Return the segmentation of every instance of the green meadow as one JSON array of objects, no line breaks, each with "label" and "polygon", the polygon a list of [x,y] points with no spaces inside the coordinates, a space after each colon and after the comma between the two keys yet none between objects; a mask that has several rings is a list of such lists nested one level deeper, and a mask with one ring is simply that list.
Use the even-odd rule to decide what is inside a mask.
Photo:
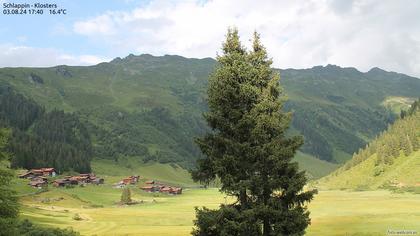
[{"label": "green meadow", "polygon": [[[152,193],[146,193],[139,189],[147,178],[143,178],[137,186],[131,186],[133,200],[140,202],[136,205],[124,206],[117,204],[121,195],[121,189],[112,188],[112,183],[125,176],[105,176],[105,185],[68,188],[55,188],[50,186],[47,192],[39,192],[26,186],[26,180],[17,180],[15,186],[20,195],[21,209],[21,218],[29,219],[36,223],[47,226],[64,228],[71,227],[84,235],[189,235],[193,226],[193,221],[195,216],[194,207],[205,206],[211,208],[216,208],[222,203],[232,201],[232,199],[227,198],[215,188],[206,189],[191,185],[185,188],[182,195],[174,196]],[[420,195],[409,193],[393,193],[385,190],[369,191],[346,191],[334,190],[332,191],[320,191],[308,207],[311,213],[312,224],[307,231],[307,235],[386,235],[387,230],[416,230],[420,233]],[[99,163],[99,167],[106,168],[107,164]],[[142,167],[148,169],[158,168],[157,166]],[[73,219],[76,214],[80,216],[81,220]],[[172,184],[183,185],[173,180]],[[173,169],[168,164],[167,170]],[[171,171],[179,171],[175,169]]]}]

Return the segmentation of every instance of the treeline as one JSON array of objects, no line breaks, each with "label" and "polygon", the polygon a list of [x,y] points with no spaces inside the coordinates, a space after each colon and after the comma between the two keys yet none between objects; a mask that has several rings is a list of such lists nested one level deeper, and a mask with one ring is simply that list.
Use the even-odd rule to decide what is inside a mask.
[{"label": "treeline", "polygon": [[33,101],[28,99],[21,95],[16,93],[9,85],[0,85],[0,123],[4,126],[8,126],[17,128],[21,130],[27,130],[34,122],[36,120],[40,118],[45,110]]},{"label": "treeline", "polygon": [[388,165],[393,163],[394,159],[402,155],[408,156],[413,152],[420,149],[420,144],[418,135],[420,126],[420,110],[418,104],[419,100],[405,114],[401,119],[397,120],[394,124],[389,126],[387,130],[381,133],[377,138],[354,154],[352,159],[343,166],[345,170],[349,169],[357,165],[376,153],[376,157],[375,164],[378,165],[386,164]]},{"label": "treeline", "polygon": [[10,130],[2,128],[0,128],[0,217],[0,236],[72,236],[77,236],[81,234],[70,229],[46,228],[34,225],[30,221],[26,220],[21,221],[18,216],[19,212],[19,208],[18,199],[15,192],[11,188],[11,182],[14,174],[10,169],[5,167],[4,163],[5,160],[9,160],[9,156],[6,149],[10,135]]},{"label": "treeline", "polygon": [[408,110],[401,110],[400,117],[403,118],[406,116],[411,115],[415,112],[419,110],[420,110],[420,98],[412,104]]},{"label": "treeline", "polygon": [[79,172],[87,172],[91,171],[90,164],[91,157],[93,153],[91,141],[88,131],[75,115],[56,110],[49,112],[31,100],[17,93],[10,86],[4,86],[0,88],[0,126],[5,127],[9,127],[13,130],[8,146],[8,151],[12,153],[11,166],[14,168],[24,168],[29,169],[43,167],[55,167],[59,172],[71,170]]},{"label": "treeline", "polygon": [[293,111],[293,126],[304,135],[305,142],[301,150],[323,160],[334,162],[334,148],[350,154],[355,152],[361,147],[366,145],[366,141],[359,137],[358,133],[364,133],[367,137],[372,138],[386,128],[386,123],[391,123],[394,119],[392,115],[384,109],[379,108],[374,110],[350,105],[323,105],[315,103],[311,104],[300,102],[296,102],[288,101],[286,109]]}]

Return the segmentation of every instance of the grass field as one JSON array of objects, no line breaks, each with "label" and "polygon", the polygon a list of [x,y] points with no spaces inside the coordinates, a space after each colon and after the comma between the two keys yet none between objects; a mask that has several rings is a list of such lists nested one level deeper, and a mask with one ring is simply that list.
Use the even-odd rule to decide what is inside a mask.
[{"label": "grass field", "polygon": [[[105,184],[97,186],[89,185],[85,187],[65,188],[48,187],[48,191],[44,192],[31,188],[27,184],[28,180],[15,179],[13,186],[20,196],[21,208],[21,218],[29,219],[38,224],[50,227],[57,227],[64,228],[71,227],[85,235],[109,236],[114,235],[150,236],[165,235],[189,235],[192,229],[195,216],[194,208],[204,206],[211,208],[217,208],[219,204],[232,201],[214,188],[204,189],[193,183],[188,172],[183,169],[173,165],[165,164],[135,165],[129,158],[126,163],[121,163],[117,165],[111,161],[94,161],[92,165],[97,175],[105,178]],[[373,235],[386,235],[387,230],[416,230],[420,233],[420,194],[404,193],[393,193],[385,190],[363,191],[322,190],[308,206],[311,213],[312,224],[307,231],[307,235],[313,236],[324,235],[344,235],[348,236]],[[121,206],[117,204],[123,190],[112,188],[112,184],[131,174],[141,174],[142,179],[137,186],[131,186],[133,200],[141,203],[129,206]],[[139,189],[147,179],[155,179],[172,185],[184,187],[183,194],[176,196],[154,193],[146,193]],[[83,220],[73,219],[77,213]]]},{"label": "grass field", "polygon": [[[85,235],[189,235],[193,226],[194,212],[194,207],[204,205],[211,208],[215,208],[221,203],[228,201],[216,188],[204,189],[196,188],[186,189],[182,195],[174,196],[144,193],[136,187],[132,187],[133,199],[139,201],[143,200],[143,203],[130,206],[120,206],[115,203],[120,199],[121,189],[114,189],[107,185],[99,186],[78,187],[71,189],[58,189],[50,187],[49,191],[33,195],[29,194],[21,197],[22,208],[21,217],[31,220],[41,225],[64,228],[71,227]],[[398,230],[416,230],[420,233],[420,195],[406,193],[398,194],[387,191],[376,191],[354,192],[336,190],[338,191],[321,191],[309,206],[311,212],[312,224],[308,229],[307,235],[386,235],[387,229]],[[79,214],[82,220],[73,220],[74,214]]]},{"label": "grass field", "polygon": [[419,234],[420,230],[420,195],[412,194],[397,194],[386,191],[370,191],[356,192],[340,191],[321,191],[309,207],[312,219],[312,225],[309,227],[307,235],[343,235],[347,236],[354,235],[387,235],[387,230],[416,230]]},{"label": "grass field", "polygon": [[[92,186],[84,188],[55,190],[36,195],[23,197],[21,201],[23,205],[21,216],[41,224],[56,227],[72,227],[76,230],[80,231],[83,235],[188,235],[192,228],[192,220],[194,217],[194,207],[204,205],[211,207],[217,207],[221,202],[225,201],[224,197],[215,189],[203,190],[205,189],[195,189],[185,190],[183,194],[178,196],[171,196],[159,194],[149,194],[133,188],[133,199],[139,201],[143,200],[143,203],[130,206],[120,206],[116,204],[121,194],[121,189],[113,189],[106,186]],[[75,214],[79,214],[83,220],[77,221],[72,219]]]}]

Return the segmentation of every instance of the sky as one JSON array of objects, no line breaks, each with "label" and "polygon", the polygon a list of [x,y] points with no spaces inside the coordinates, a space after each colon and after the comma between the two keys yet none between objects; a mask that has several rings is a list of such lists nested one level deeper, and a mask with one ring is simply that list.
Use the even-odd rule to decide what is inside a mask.
[{"label": "sky", "polygon": [[[261,39],[273,61],[273,66],[277,68],[308,68],[319,65],[335,64],[344,67],[354,67],[362,71],[367,71],[374,67],[420,77],[420,1],[416,0],[284,0],[199,0],[195,1],[125,0],[49,0],[48,3],[56,3],[58,7],[66,9],[66,15],[3,15],[3,3],[15,2],[8,0],[0,0],[2,7],[0,14],[0,67],[42,67],[62,64],[73,65],[92,65],[118,57],[125,57],[131,53],[136,55],[146,53],[158,56],[168,54],[197,58],[214,57],[221,52],[221,44],[229,27],[237,27],[244,45],[249,47],[252,34],[255,30],[261,34]],[[26,0],[26,3],[45,2]]]}]

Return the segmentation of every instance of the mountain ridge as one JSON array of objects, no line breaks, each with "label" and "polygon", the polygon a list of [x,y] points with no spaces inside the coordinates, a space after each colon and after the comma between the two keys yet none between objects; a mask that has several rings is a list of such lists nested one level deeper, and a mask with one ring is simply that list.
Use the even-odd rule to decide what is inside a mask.
[{"label": "mountain ridge", "polygon": [[[100,63],[89,65],[74,65],[60,64],[52,66],[41,66],[37,67],[21,66],[12,66],[0,67],[0,69],[8,69],[17,68],[15,69],[24,68],[36,68],[43,69],[59,67],[65,66],[66,67],[92,67],[97,66],[102,64],[113,63],[117,63],[125,60],[126,59],[142,57],[155,58],[170,57],[174,57],[183,59],[188,60],[202,60],[211,61],[216,64],[216,59],[209,57],[204,57],[200,58],[196,57],[187,57],[179,55],[173,54],[165,54],[161,56],[156,56],[152,54],[147,53],[141,54],[136,55],[131,53],[125,57],[120,57],[118,56],[108,61],[98,62]],[[375,66],[364,72],[354,67],[348,66],[343,67],[339,65],[335,64],[326,64],[325,66],[321,65],[316,65],[311,67],[303,68],[290,68],[292,67],[283,68],[273,67],[273,69],[282,71],[293,70],[308,70],[319,69],[319,68],[323,69],[327,69],[336,68],[346,70],[351,70],[362,74],[377,73],[391,73],[395,75],[400,75],[404,77],[408,77],[418,79],[420,80],[420,77],[413,76],[398,72],[390,70],[386,70]]]}]

